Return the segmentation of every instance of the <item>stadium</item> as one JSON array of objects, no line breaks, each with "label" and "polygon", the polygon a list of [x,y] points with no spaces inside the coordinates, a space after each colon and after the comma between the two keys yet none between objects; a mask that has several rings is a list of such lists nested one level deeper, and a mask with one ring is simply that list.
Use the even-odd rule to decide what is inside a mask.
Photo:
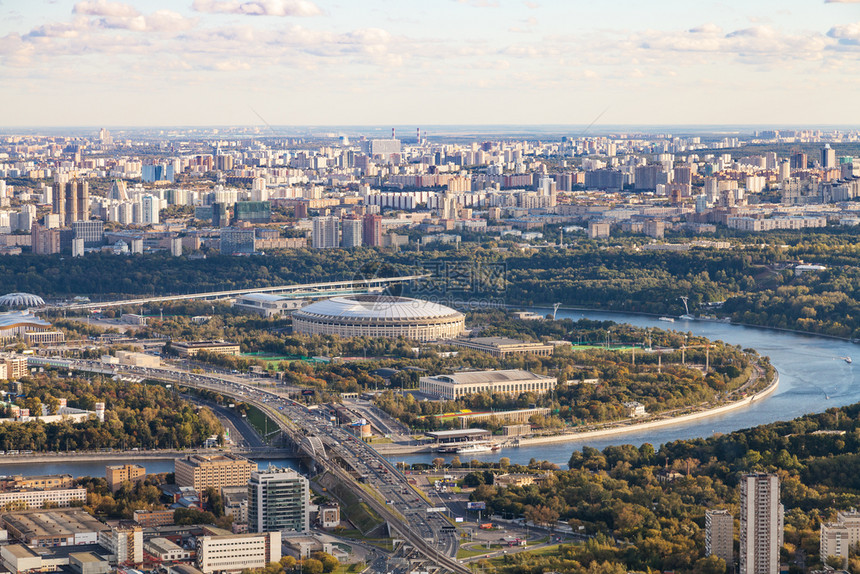
[{"label": "stadium", "polygon": [[343,337],[379,337],[390,338],[403,337],[419,341],[454,338],[465,330],[465,318],[463,314],[449,307],[423,300],[383,295],[356,295],[335,297],[314,303],[292,313],[294,333],[336,335]]}]

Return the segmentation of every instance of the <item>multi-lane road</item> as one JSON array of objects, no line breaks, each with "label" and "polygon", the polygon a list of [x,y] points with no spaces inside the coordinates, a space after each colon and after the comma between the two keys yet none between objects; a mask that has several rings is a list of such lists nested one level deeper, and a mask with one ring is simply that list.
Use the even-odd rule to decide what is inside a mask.
[{"label": "multi-lane road", "polygon": [[[71,369],[157,380],[208,389],[257,406],[277,422],[283,431],[324,469],[336,476],[388,523],[389,527],[415,550],[404,555],[417,554],[429,563],[447,571],[465,574],[471,571],[456,558],[459,545],[459,530],[422,493],[411,486],[406,476],[371,447],[342,428],[331,423],[328,411],[320,409],[309,409],[278,392],[261,388],[231,374],[209,373],[195,373],[175,368],[148,368],[113,365],[92,361],[63,359],[45,362],[45,366],[59,366]],[[313,447],[306,437],[316,437],[324,446],[324,453]]]}]

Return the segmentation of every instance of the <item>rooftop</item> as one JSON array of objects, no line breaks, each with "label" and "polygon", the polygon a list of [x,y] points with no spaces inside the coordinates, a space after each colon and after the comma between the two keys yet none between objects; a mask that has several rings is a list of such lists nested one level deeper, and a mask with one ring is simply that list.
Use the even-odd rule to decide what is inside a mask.
[{"label": "rooftop", "polygon": [[455,438],[475,436],[482,436],[491,434],[490,431],[483,429],[477,429],[474,428],[470,429],[462,429],[442,431],[434,431],[425,433],[429,436],[437,438]]},{"label": "rooftop", "polygon": [[29,325],[46,328],[51,327],[50,323],[39,318],[27,311],[10,311],[12,312],[0,313],[0,328],[8,328]]},{"label": "rooftop", "polygon": [[50,511],[26,511],[11,513],[3,515],[3,522],[21,533],[26,539],[50,537],[64,537],[73,536],[77,533],[106,531],[107,526],[87,513],[80,510],[63,511],[58,509]]},{"label": "rooftop", "polygon": [[451,383],[459,385],[524,381],[532,381],[536,379],[552,379],[552,377],[536,374],[522,370],[516,369],[512,370],[478,371],[435,376],[430,378],[438,381]]},{"label": "rooftop", "polygon": [[503,337],[474,337],[454,340],[458,343],[497,347],[530,345],[528,346],[541,346],[545,343],[527,341]]},{"label": "rooftop", "polygon": [[314,303],[305,307],[296,313],[303,315],[333,317],[356,320],[367,319],[398,320],[411,320],[433,318],[441,318],[463,316],[459,312],[449,307],[428,301],[403,297],[372,295],[359,295],[335,297]]},{"label": "rooftop", "polygon": [[249,294],[243,295],[237,298],[237,300],[249,300],[263,302],[278,302],[289,299],[282,296],[270,294],[260,293],[251,293]]}]

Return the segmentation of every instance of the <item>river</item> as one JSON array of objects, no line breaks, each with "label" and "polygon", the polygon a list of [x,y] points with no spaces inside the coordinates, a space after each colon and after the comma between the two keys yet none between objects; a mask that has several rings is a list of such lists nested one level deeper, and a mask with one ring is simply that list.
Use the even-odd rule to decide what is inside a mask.
[{"label": "river", "polygon": [[[780,374],[779,388],[773,394],[747,407],[697,421],[654,429],[641,433],[632,432],[596,440],[578,441],[509,449],[500,452],[465,456],[462,460],[498,461],[499,457],[507,457],[514,463],[526,464],[532,459],[549,461],[565,467],[573,450],[588,446],[600,449],[610,445],[652,443],[655,447],[673,440],[704,437],[759,425],[860,402],[860,371],[852,364],[847,363],[842,359],[856,353],[860,359],[860,346],[848,342],[815,336],[714,322],[677,320],[673,323],[664,322],[652,317],[619,313],[566,311],[559,309],[558,318],[608,320],[644,327],[654,327],[690,333],[756,350],[762,355],[768,356]],[[0,469],[0,474],[20,473],[29,475],[63,473],[77,475],[104,476],[104,464],[83,463],[43,463],[31,465],[17,465],[6,470]],[[172,461],[153,461],[145,464],[148,472],[172,472]],[[439,455],[431,454],[392,457],[392,461],[429,462]],[[270,461],[276,465],[287,465],[291,461]],[[269,463],[261,459],[261,466]]]},{"label": "river", "polygon": [[[594,440],[577,441],[508,449],[495,453],[467,455],[460,460],[498,461],[500,457],[508,457],[512,463],[527,464],[531,459],[551,461],[565,468],[572,452],[585,446],[601,449],[611,445],[652,443],[655,447],[674,440],[704,437],[823,411],[827,409],[860,402],[860,372],[857,367],[844,361],[843,357],[860,356],[860,346],[843,341],[788,332],[714,322],[677,320],[673,323],[660,321],[655,317],[618,313],[558,311],[557,318],[605,320],[690,333],[756,350],[762,355],[768,356],[780,374],[779,386],[773,394],[747,407],[697,421],[640,432],[632,432]],[[429,462],[438,455],[420,454],[392,458],[406,463]]]}]

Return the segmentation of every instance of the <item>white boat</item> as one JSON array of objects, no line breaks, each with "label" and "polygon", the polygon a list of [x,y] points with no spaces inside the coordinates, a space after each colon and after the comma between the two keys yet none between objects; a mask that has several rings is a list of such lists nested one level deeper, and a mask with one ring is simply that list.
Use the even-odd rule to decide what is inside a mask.
[{"label": "white boat", "polygon": [[671,322],[675,322],[675,319],[671,317],[670,317],[662,316],[664,317],[659,317],[658,321]]},{"label": "white boat", "polygon": [[845,358],[844,356],[844,361],[849,364],[853,363],[851,357],[846,356]]},{"label": "white boat", "polygon": [[682,314],[684,315],[680,315],[679,319],[683,320],[692,321],[696,320],[696,319],[693,315],[687,314]]},{"label": "white boat", "polygon": [[457,454],[473,454],[478,453],[491,452],[492,450],[490,445],[475,444],[471,444],[463,447],[458,448],[456,451]]}]

